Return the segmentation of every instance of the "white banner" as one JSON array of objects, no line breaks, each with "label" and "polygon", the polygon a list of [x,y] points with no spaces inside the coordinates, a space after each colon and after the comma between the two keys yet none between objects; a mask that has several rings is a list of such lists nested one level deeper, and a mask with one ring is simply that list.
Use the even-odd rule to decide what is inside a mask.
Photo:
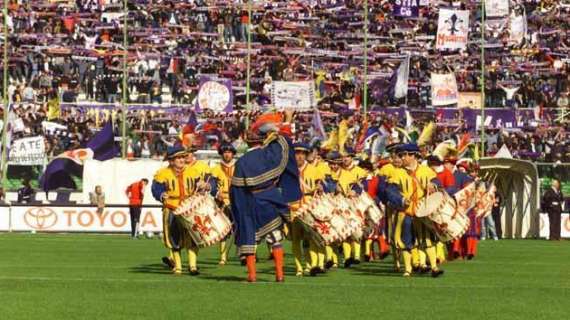
[{"label": "white banner", "polygon": [[296,82],[282,81],[275,81],[272,85],[272,96],[273,106],[278,110],[287,109],[306,110],[315,108],[316,99],[315,98],[314,85],[312,81],[300,81]]},{"label": "white banner", "polygon": [[[45,206],[39,207],[15,206],[11,208],[12,231],[34,231],[61,232],[130,232],[130,219],[128,207],[106,207],[103,213],[99,215],[96,211],[97,207],[51,207]],[[140,231],[162,232],[162,208],[143,208],[140,218]]]},{"label": "white banner", "polygon": [[42,128],[44,132],[49,134],[54,135],[59,132],[67,132],[68,129],[67,126],[62,125],[54,122],[47,121],[43,121],[42,124]]},{"label": "white banner", "polygon": [[508,15],[509,13],[509,0],[485,0],[485,10],[487,17],[503,17]]},{"label": "white banner", "polygon": [[482,101],[482,97],[480,92],[459,92],[458,95],[458,108],[462,108],[481,109],[482,105],[483,105]]},{"label": "white banner", "polygon": [[10,207],[6,206],[0,206],[0,231],[9,231],[10,229]]},{"label": "white banner", "polygon": [[431,76],[432,103],[433,106],[440,106],[454,104],[458,103],[458,90],[457,86],[456,79],[453,73],[443,74],[438,74],[432,73]]},{"label": "white banner", "polygon": [[145,189],[143,204],[154,205],[161,204],[153,198],[151,192],[151,184],[155,173],[162,167],[168,164],[159,160],[144,159],[132,161],[120,159],[112,159],[106,161],[86,160],[83,170],[83,197],[84,203],[89,203],[89,193],[94,191],[96,185],[100,185],[105,195],[105,199],[106,203],[121,204],[128,204],[128,199],[125,193],[126,188],[131,184],[144,178],[148,179],[149,183]]},{"label": "white banner", "polygon": [[515,44],[519,44],[523,41],[526,36],[527,30],[527,26],[526,15],[523,14],[519,16],[511,15],[510,18],[510,33],[509,38],[510,42]]},{"label": "white banner", "polygon": [[401,98],[406,97],[408,93],[409,71],[409,64],[410,60],[409,56],[404,60],[402,61],[397,71],[397,80],[394,95],[395,98]]},{"label": "white banner", "polygon": [[465,10],[440,9],[439,12],[438,28],[436,42],[436,49],[465,49],[468,40],[469,18],[469,11]]},{"label": "white banner", "polygon": [[[539,231],[539,237],[548,239],[549,237],[550,229],[550,225],[548,215],[549,214],[543,213],[540,214]],[[570,214],[564,213],[561,216],[561,238],[570,238]]]},{"label": "white banner", "polygon": [[15,141],[10,149],[9,158],[9,163],[15,165],[43,165],[45,161],[46,154],[45,153],[45,144],[43,136],[39,136],[33,137],[19,139]]},{"label": "white banner", "polygon": [[210,109],[216,112],[229,112],[233,111],[233,100],[232,81],[227,79],[211,79],[207,77],[202,77],[197,98],[199,110],[206,109]]}]

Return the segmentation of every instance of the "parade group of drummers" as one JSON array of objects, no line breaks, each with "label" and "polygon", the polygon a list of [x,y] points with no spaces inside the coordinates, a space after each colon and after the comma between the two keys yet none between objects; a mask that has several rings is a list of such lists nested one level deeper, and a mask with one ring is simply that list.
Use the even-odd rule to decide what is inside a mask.
[{"label": "parade group of drummers", "polygon": [[444,273],[440,266],[444,261],[460,258],[471,259],[476,255],[482,208],[474,200],[478,184],[484,183],[477,178],[477,164],[465,161],[457,163],[457,159],[423,154],[415,143],[391,144],[377,161],[357,161],[355,152],[348,145],[340,150],[321,150],[303,143],[291,143],[287,119],[271,115],[259,117],[251,126],[247,134],[248,151],[237,159],[234,147],[228,143],[218,148],[222,160],[213,167],[195,158],[192,151],[181,146],[168,147],[166,159],[170,165],[156,172],[152,184],[152,195],[163,204],[163,241],[170,254],[162,260],[176,274],[182,274],[182,252],[188,253],[188,272],[192,275],[199,275],[197,260],[199,249],[219,243],[221,265],[226,263],[231,240],[236,244],[239,257],[247,269],[249,282],[256,282],[256,249],[267,244],[275,265],[276,282],[284,281],[283,266],[284,262],[283,241],[292,240],[292,250],[297,276],[321,274],[340,266],[346,267],[393,255],[394,269],[407,277],[415,273],[439,277]]}]

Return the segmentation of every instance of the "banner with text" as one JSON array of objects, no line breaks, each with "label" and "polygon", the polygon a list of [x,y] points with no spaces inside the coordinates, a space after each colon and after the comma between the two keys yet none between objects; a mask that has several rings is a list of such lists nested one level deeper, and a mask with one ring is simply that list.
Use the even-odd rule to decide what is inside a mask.
[{"label": "banner with text", "polygon": [[419,0],[395,0],[393,8],[393,12],[394,16],[407,17],[418,17],[419,15]]},{"label": "banner with text", "polygon": [[438,26],[436,44],[436,48],[440,50],[445,49],[465,49],[468,40],[469,18],[469,11],[465,10],[441,9],[439,11]]},{"label": "banner with text", "polygon": [[44,138],[43,136],[38,136],[36,137],[32,137],[19,139],[13,142],[9,155],[9,163],[13,165],[43,165],[46,158]]},{"label": "banner with text", "polygon": [[[18,231],[64,232],[130,232],[130,219],[128,207],[106,207],[102,214],[98,214],[95,207],[55,207],[43,206],[39,207],[27,206],[15,206],[11,208],[11,231]],[[140,218],[140,230],[143,232],[162,232],[162,208],[143,208]]]},{"label": "banner with text", "polygon": [[277,109],[281,110],[285,109],[306,110],[313,109],[316,103],[314,85],[312,81],[299,81],[295,82],[283,81],[273,81],[271,96],[272,95],[273,106]]}]

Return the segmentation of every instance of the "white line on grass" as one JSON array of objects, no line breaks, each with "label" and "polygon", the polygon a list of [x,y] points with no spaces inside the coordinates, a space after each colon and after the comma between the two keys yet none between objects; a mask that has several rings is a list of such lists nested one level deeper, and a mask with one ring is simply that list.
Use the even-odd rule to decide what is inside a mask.
[{"label": "white line on grass", "polygon": [[[410,282],[411,279],[402,279],[402,284],[374,283],[327,283],[307,282],[303,281],[297,282],[292,282],[276,283],[272,281],[264,281],[253,283],[247,283],[244,278],[243,284],[250,285],[265,285],[288,286],[334,287],[349,287],[380,288],[433,288],[433,286],[423,286],[424,282]],[[130,283],[134,282],[141,283],[173,283],[173,277],[166,277],[162,279],[122,279],[100,278],[70,278],[48,277],[20,277],[0,277],[0,280],[35,281],[44,281],[65,282],[69,281],[78,282],[95,282]],[[491,285],[449,285],[437,283],[438,280],[433,279],[433,282],[429,283],[439,288],[458,289],[505,289],[509,288],[503,284]],[[534,285],[530,286],[513,286],[510,288],[523,289],[570,289],[570,286],[551,286],[539,287]],[[212,280],[216,283],[229,283],[242,284],[241,282],[221,280]],[[207,285],[213,281],[202,280],[198,278],[199,282]]]}]

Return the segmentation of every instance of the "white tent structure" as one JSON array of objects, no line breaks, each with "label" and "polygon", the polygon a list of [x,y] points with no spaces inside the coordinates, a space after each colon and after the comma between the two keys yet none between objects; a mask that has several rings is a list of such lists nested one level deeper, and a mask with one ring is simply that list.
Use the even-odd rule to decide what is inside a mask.
[{"label": "white tent structure", "polygon": [[489,158],[484,158],[479,160],[480,168],[484,180],[494,183],[502,200],[501,218],[503,235],[504,238],[534,238],[539,236],[540,183],[537,168],[532,162],[516,159],[509,157],[510,153],[507,149],[506,152],[500,152],[499,157]]},{"label": "white tent structure", "polygon": [[[168,164],[159,160],[143,159],[132,161],[116,158],[106,161],[86,160],[83,170],[83,193],[84,203],[88,203],[89,199],[89,193],[93,191],[96,186],[101,186],[105,196],[105,200],[107,204],[111,204],[128,205],[128,199],[125,193],[128,186],[133,183],[145,178],[152,181],[155,172],[162,167]],[[144,205],[157,205],[161,204],[153,198],[149,187],[145,188],[144,201]]]}]

